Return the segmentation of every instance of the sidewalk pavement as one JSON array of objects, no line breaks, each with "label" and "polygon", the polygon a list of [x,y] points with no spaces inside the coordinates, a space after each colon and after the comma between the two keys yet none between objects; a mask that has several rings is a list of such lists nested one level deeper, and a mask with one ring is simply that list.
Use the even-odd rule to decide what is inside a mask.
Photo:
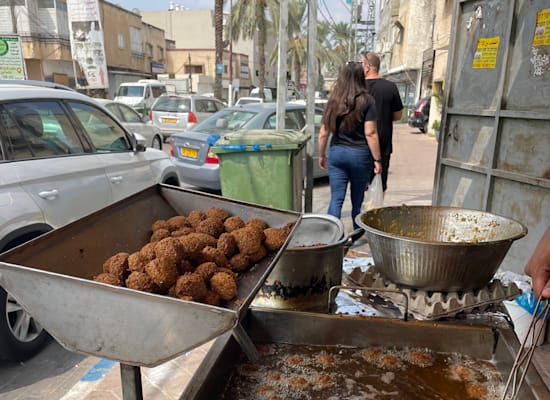
[{"label": "sidewalk pavement", "polygon": [[[422,134],[416,129],[411,128],[404,124],[399,124],[394,126],[394,150],[391,162],[387,190],[384,202],[385,206],[407,204],[431,205],[437,148],[436,139]],[[183,391],[210,347],[211,341],[177,358],[153,368],[141,368],[143,397],[148,400],[179,400]],[[62,396],[61,400],[122,400],[122,389],[119,364],[115,364],[102,374],[95,373],[86,375],[97,375],[97,379],[83,379]],[[315,183],[312,212],[325,214],[328,208],[330,193],[328,178]],[[347,233],[352,231],[351,206],[348,193],[343,209],[342,220]],[[351,249],[358,252],[368,248],[368,244],[359,244]],[[91,370],[102,370],[97,365],[101,364],[101,360],[97,359],[98,363]]]},{"label": "sidewalk pavement", "polygon": [[[395,124],[394,128],[393,141],[393,151],[390,164],[387,189],[384,200],[384,206],[396,206],[404,204],[411,205],[431,205],[437,154],[437,143],[435,138],[423,134],[416,128],[412,128],[405,124]],[[315,183],[313,194],[312,213],[327,213],[330,197],[330,188],[327,179]],[[351,213],[351,203],[349,189],[345,200],[341,218],[346,232],[351,232],[353,228]]]}]

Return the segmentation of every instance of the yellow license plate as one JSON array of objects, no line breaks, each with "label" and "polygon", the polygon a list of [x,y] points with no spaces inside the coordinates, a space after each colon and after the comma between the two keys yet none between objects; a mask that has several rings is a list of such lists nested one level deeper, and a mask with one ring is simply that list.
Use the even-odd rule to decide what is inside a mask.
[{"label": "yellow license plate", "polygon": [[198,156],[198,150],[190,148],[184,148],[181,148],[181,152],[182,156],[193,158],[197,158]]},{"label": "yellow license plate", "polygon": [[163,122],[166,123],[176,123],[177,121],[177,119],[175,118],[163,118]]}]

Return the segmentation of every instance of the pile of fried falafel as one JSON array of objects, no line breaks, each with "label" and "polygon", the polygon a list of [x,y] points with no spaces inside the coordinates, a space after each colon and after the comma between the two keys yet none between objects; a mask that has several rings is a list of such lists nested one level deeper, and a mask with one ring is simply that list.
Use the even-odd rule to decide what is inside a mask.
[{"label": "pile of fried falafel", "polygon": [[226,210],[218,207],[212,207],[207,211],[193,210],[187,216],[177,215],[165,220],[158,220],[153,223],[150,239],[141,249],[133,253],[120,252],[107,259],[103,265],[103,272],[93,278],[96,281],[152,293],[163,294],[189,301],[194,301],[216,306],[232,300],[238,295],[238,276],[247,270],[269,254],[280,249],[285,242],[295,223],[289,223],[282,227],[269,227],[265,221],[256,217],[251,218],[245,222],[240,216],[230,216]]}]

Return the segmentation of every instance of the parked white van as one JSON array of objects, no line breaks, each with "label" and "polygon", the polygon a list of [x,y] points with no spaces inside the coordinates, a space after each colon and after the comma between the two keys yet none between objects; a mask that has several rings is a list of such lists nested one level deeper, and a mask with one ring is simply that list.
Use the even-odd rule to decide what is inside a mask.
[{"label": "parked white van", "polygon": [[122,83],[118,88],[116,96],[114,100],[131,106],[144,116],[148,115],[151,106],[158,97],[167,92],[166,84],[154,79],[143,79],[136,82],[130,82]]},{"label": "parked white van", "polygon": [[[270,88],[264,88],[264,94],[266,103],[267,102],[273,101],[273,97],[272,92]],[[250,93],[250,97],[254,97],[259,98],[259,88],[253,88]]]}]

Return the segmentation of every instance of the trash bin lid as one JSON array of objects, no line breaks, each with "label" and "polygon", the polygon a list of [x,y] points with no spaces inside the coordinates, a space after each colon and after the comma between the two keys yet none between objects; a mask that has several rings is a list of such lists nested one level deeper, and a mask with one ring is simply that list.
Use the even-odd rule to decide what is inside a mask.
[{"label": "trash bin lid", "polygon": [[295,145],[300,147],[306,143],[310,139],[310,135],[299,131],[293,130],[255,129],[257,130],[240,130],[227,133],[221,136],[216,142],[215,146],[234,145],[245,145],[249,146],[256,145],[270,145],[274,146],[279,145]]}]

